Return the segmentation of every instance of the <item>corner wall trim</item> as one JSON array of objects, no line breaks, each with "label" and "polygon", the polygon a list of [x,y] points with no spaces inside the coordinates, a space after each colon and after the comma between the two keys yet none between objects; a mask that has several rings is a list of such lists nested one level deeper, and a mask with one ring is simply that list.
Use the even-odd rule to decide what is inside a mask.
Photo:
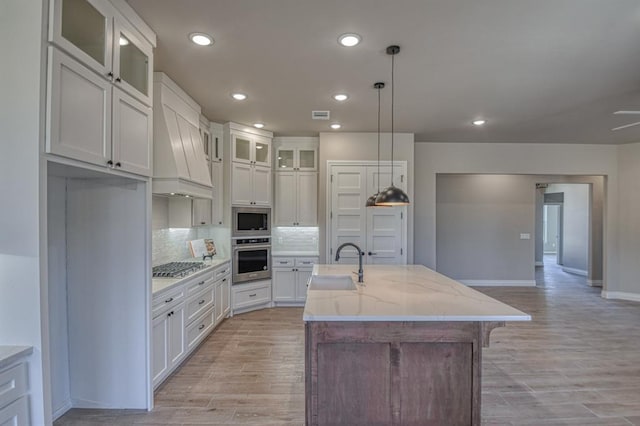
[{"label": "corner wall trim", "polygon": [[460,282],[468,286],[504,286],[527,287],[535,287],[536,285],[535,280],[457,280]]},{"label": "corner wall trim", "polygon": [[608,299],[625,300],[629,301],[640,302],[640,294],[636,293],[623,292],[609,291],[604,291],[604,289],[601,293],[601,297]]},{"label": "corner wall trim", "polygon": [[588,276],[588,272],[587,271],[574,268],[567,267],[563,266],[562,269],[565,272],[577,275],[584,276]]},{"label": "corner wall trim", "polygon": [[587,282],[588,285],[592,287],[602,287],[603,285],[603,280],[592,280],[588,279]]}]

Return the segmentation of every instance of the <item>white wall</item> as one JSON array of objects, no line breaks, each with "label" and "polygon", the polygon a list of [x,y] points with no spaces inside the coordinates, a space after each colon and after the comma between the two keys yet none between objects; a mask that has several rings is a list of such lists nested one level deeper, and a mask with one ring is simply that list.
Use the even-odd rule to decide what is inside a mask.
[{"label": "white wall", "polygon": [[40,182],[44,180],[41,175],[39,157],[40,143],[42,139],[42,124],[43,76],[42,69],[44,4],[39,0],[1,0],[0,8],[0,100],[0,197],[3,201],[0,214],[0,344],[29,345],[35,348],[30,360],[29,383],[31,396],[31,420],[34,425],[46,424],[45,412],[50,412],[47,384],[43,376],[43,358],[46,359],[48,342],[42,342],[46,333],[42,328],[46,314],[46,289],[41,290],[40,275],[45,265],[41,265],[42,258],[41,236],[40,197],[46,190],[40,191]]},{"label": "white wall", "polygon": [[[328,132],[320,133],[319,144],[319,178],[318,211],[320,242],[319,246],[321,263],[325,262],[326,246],[325,238],[326,232],[326,200],[327,160],[346,160],[377,161],[377,133],[352,133]],[[407,258],[409,263],[413,263],[413,237],[414,209],[413,205],[414,191],[414,139],[413,134],[401,133],[394,133],[394,161],[407,161],[407,177],[408,181],[407,192],[411,202],[407,210],[408,222],[408,254]],[[381,161],[390,160],[391,152],[391,139],[389,133],[381,133]]]},{"label": "white wall", "polygon": [[[436,264],[436,174],[443,173],[510,174],[577,175],[605,175],[606,196],[604,225],[604,241],[606,248],[606,257],[604,261],[605,288],[612,290],[625,286],[618,279],[618,258],[619,252],[616,237],[618,209],[618,159],[616,146],[568,144],[511,144],[489,143],[415,143],[415,163],[421,165],[415,169],[414,221],[415,237],[414,253],[416,262],[434,268]],[[640,292],[640,286],[636,286],[636,292]]]},{"label": "white wall", "polygon": [[605,297],[617,298],[621,297],[640,301],[640,199],[640,143],[618,146],[619,175],[618,185],[620,196],[618,215],[619,263],[619,286],[606,288]]}]

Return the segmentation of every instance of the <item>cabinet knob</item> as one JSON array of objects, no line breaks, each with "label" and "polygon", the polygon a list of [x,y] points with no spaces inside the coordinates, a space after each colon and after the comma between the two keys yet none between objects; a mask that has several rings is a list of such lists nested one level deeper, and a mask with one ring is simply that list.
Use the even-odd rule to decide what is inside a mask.
[{"label": "cabinet knob", "polygon": [[200,224],[203,225],[206,223],[203,221],[201,221]]},{"label": "cabinet knob", "polygon": [[203,300],[200,300],[198,304],[201,305],[205,303],[205,302],[204,298]]},{"label": "cabinet knob", "polygon": [[378,254],[377,253],[369,251],[368,254],[369,256],[373,256]]},{"label": "cabinet knob", "polygon": [[119,162],[118,162],[114,165],[117,167],[121,167],[121,163]]},{"label": "cabinet knob", "polygon": [[112,160],[108,160],[106,164],[109,166],[113,166],[113,162]]},{"label": "cabinet knob", "polygon": [[118,77],[114,80],[117,82],[121,82],[122,81],[120,77]]},{"label": "cabinet knob", "polygon": [[198,327],[198,330],[201,330],[205,328],[205,326],[206,325],[202,324]]},{"label": "cabinet knob", "polygon": [[107,75],[108,77],[113,78],[114,75],[113,72],[108,72]]}]

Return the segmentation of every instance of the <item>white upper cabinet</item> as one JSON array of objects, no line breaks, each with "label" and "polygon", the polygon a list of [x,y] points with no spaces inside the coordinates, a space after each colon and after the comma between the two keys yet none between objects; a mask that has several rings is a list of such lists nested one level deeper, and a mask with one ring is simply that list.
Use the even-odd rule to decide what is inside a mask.
[{"label": "white upper cabinet", "polygon": [[242,163],[250,164],[267,167],[271,168],[271,140],[261,136],[245,134],[246,133],[235,133],[231,135],[233,156],[232,161]]},{"label": "white upper cabinet", "polygon": [[152,47],[115,9],[110,2],[103,0],[53,0],[52,5],[52,21],[50,39],[56,46],[65,51],[102,76],[144,103],[151,106]]},{"label": "white upper cabinet", "polygon": [[282,146],[277,148],[276,153],[276,165],[275,172],[292,170],[295,171],[317,171],[317,148],[313,147],[300,147]]}]

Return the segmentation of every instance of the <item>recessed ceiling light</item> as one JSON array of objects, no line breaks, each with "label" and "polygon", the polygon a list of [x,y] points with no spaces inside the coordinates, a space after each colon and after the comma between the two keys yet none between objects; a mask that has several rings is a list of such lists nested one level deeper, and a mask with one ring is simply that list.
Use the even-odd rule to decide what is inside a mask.
[{"label": "recessed ceiling light", "polygon": [[336,94],[332,97],[337,101],[342,102],[342,101],[346,101],[349,97],[347,94],[341,93],[340,94]]},{"label": "recessed ceiling light", "polygon": [[119,44],[120,46],[124,46],[129,45],[129,41],[126,37],[122,36],[120,36],[119,40]]},{"label": "recessed ceiling light", "polygon": [[232,93],[231,97],[232,96],[235,100],[243,100],[247,99],[247,95],[242,93]]},{"label": "recessed ceiling light", "polygon": [[265,124],[261,123],[255,123],[254,126],[255,127],[259,129],[261,129],[265,127]]},{"label": "recessed ceiling light", "polygon": [[330,127],[335,130],[340,129],[341,127],[341,125],[337,123],[334,123],[333,125],[332,123]]},{"label": "recessed ceiling light", "polygon": [[477,126],[481,126],[485,124],[486,122],[485,120],[480,119],[476,120],[475,120],[471,123]]},{"label": "recessed ceiling light", "polygon": [[189,34],[189,39],[194,43],[203,46],[208,46],[213,44],[214,42],[213,38],[207,34],[203,33],[196,33],[198,32]]},{"label": "recessed ceiling light", "polygon": [[338,41],[341,45],[347,47],[351,47],[355,46],[360,43],[361,39],[362,39],[360,35],[353,33],[347,33],[339,36]]}]

